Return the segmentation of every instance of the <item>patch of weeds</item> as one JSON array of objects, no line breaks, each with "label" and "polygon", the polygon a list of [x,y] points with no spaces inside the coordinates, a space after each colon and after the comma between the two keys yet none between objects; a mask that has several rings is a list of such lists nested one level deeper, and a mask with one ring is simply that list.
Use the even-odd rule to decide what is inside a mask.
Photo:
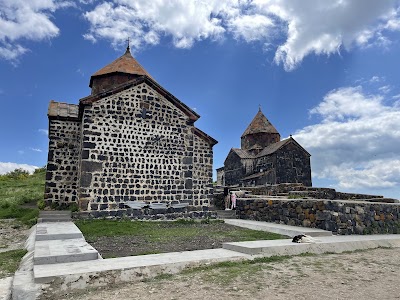
[{"label": "patch of weeds", "polygon": [[29,226],[31,226],[35,224],[39,213],[38,209],[26,208],[24,208],[18,205],[14,205],[14,204],[0,210],[0,219],[16,219]]},{"label": "patch of weeds", "polygon": [[207,235],[207,237],[232,242],[258,240],[266,240],[283,238],[283,236],[276,234],[261,231],[257,231],[213,222],[209,224],[202,224],[191,219],[187,220],[182,219],[172,222],[158,221],[139,221],[117,220],[100,220],[79,220],[75,222],[86,238],[92,240],[100,237],[133,236],[139,237],[146,241],[153,242],[173,243],[190,240],[197,237]]},{"label": "patch of weeds", "polygon": [[221,224],[225,223],[225,221],[221,219],[217,219],[205,218],[207,219],[203,219],[199,222],[202,224]]},{"label": "patch of weeds", "polygon": [[164,274],[160,274],[154,277],[153,280],[157,281],[166,280],[172,279],[174,276],[173,274],[165,273]]},{"label": "patch of weeds", "polygon": [[305,197],[301,195],[292,194],[288,196],[288,199],[302,199]]},{"label": "patch of weeds", "polygon": [[360,253],[365,252],[369,250],[373,250],[371,249],[355,249],[357,250],[344,251],[338,254],[345,254]]},{"label": "patch of weeds", "polygon": [[45,177],[45,172],[35,172],[33,175],[25,174],[22,176],[8,176],[11,174],[0,175],[0,206],[7,202],[12,205],[20,205],[26,203],[35,203],[43,198],[44,193]]},{"label": "patch of weeds", "polygon": [[134,254],[137,255],[143,255],[158,254],[162,252],[158,251],[154,250],[155,251],[149,251],[141,252],[138,254]]},{"label": "patch of weeds", "polygon": [[185,225],[190,224],[194,224],[196,221],[193,219],[178,219],[172,222],[176,224],[181,224]]},{"label": "patch of weeds", "polygon": [[304,257],[308,257],[315,256],[317,255],[315,253],[305,252],[306,253],[302,253],[296,256]]},{"label": "patch of weeds", "polygon": [[77,212],[79,209],[78,205],[76,204],[78,203],[71,203],[68,208],[71,212]]},{"label": "patch of weeds", "polygon": [[258,264],[265,264],[281,262],[287,260],[291,258],[291,256],[273,256],[269,257],[259,257],[252,260],[234,261],[226,261],[208,265],[204,266],[201,266],[185,270],[183,273],[191,273],[196,272],[207,271],[212,269],[216,269],[241,268],[246,266],[250,266]]},{"label": "patch of weeds", "polygon": [[24,249],[17,249],[19,250],[14,250],[3,252],[0,253],[0,278],[3,278],[12,275],[18,268],[21,258],[28,252]]},{"label": "patch of weeds", "polygon": [[46,206],[46,204],[44,200],[41,200],[37,201],[37,206],[39,210],[43,210]]},{"label": "patch of weeds", "polygon": [[248,262],[252,263],[250,264],[261,263],[275,263],[284,261],[292,258],[292,256],[285,255],[283,256],[276,256],[266,257],[256,258],[253,260]]}]

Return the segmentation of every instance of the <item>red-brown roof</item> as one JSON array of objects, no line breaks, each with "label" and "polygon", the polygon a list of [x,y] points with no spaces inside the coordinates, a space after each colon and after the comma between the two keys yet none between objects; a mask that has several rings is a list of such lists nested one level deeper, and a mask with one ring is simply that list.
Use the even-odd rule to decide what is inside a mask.
[{"label": "red-brown roof", "polygon": [[235,152],[241,159],[253,159],[254,157],[254,155],[253,155],[249,152],[245,150],[236,148],[232,148],[231,151]]},{"label": "red-brown roof", "polygon": [[250,134],[261,133],[270,133],[279,134],[277,130],[275,128],[265,116],[261,111],[261,109],[260,108],[258,112],[250,124],[242,135],[242,137],[243,137]]},{"label": "red-brown roof", "polygon": [[90,82],[90,87],[92,84],[92,78],[96,76],[100,76],[113,73],[122,73],[138,75],[146,75],[152,77],[148,73],[137,61],[131,54],[129,48],[127,48],[126,52],[120,57],[115,60],[92,75]]},{"label": "red-brown roof", "polygon": [[265,148],[259,153],[258,152],[257,158],[258,158],[269,155],[274,153],[284,146],[285,145],[291,142],[293,143],[301,149],[308,155],[311,156],[303,147],[294,140],[292,136],[290,136],[290,137],[286,139],[270,145]]}]

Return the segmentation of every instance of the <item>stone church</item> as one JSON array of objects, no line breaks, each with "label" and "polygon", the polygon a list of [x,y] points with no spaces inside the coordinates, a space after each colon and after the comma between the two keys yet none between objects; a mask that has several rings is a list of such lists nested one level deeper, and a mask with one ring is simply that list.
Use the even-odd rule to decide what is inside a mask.
[{"label": "stone church", "polygon": [[281,141],[279,133],[260,109],[241,137],[241,148],[232,148],[226,158],[224,163],[224,167],[217,169],[217,183],[220,185],[231,186],[268,185],[284,183],[301,183],[306,186],[312,186],[311,175],[310,154],[291,136],[287,139]]},{"label": "stone church", "polygon": [[183,204],[193,210],[206,210],[212,198],[212,179],[213,147],[217,141],[193,125],[201,117],[190,108],[157,83],[133,57],[128,46],[126,52],[120,57],[91,76],[90,81],[91,95],[81,99],[77,105],[51,101],[48,108],[49,128],[49,147],[45,193],[45,200],[48,205],[76,203],[81,211],[93,212],[100,211],[116,211],[126,209],[128,203],[136,202],[148,203],[158,203],[168,207],[172,204]]}]

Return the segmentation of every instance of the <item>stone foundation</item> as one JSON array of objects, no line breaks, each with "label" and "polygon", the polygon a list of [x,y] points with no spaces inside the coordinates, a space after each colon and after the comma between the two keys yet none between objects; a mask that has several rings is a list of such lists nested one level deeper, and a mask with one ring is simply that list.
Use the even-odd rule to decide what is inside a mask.
[{"label": "stone foundation", "polygon": [[326,188],[310,187],[305,186],[300,183],[288,183],[282,184],[264,186],[246,187],[242,187],[242,189],[249,191],[253,194],[258,195],[277,196],[284,195],[296,197],[308,197],[316,199],[344,200],[377,199],[383,199],[383,196],[351,193],[338,192],[334,189],[330,188]]},{"label": "stone foundation", "polygon": [[108,210],[100,211],[78,212],[72,214],[74,219],[94,219],[98,218],[115,219],[147,220],[165,220],[188,219],[208,219],[206,218],[216,219],[218,214],[214,211],[209,211],[207,207],[203,207],[202,211],[194,210],[196,211],[189,211],[185,209],[175,209],[171,208],[165,209],[151,209],[147,208],[141,209],[133,209],[129,208],[125,209]]},{"label": "stone foundation", "polygon": [[351,234],[367,234],[400,233],[400,203],[373,203],[361,201],[319,200],[288,199],[286,200],[276,199],[237,199],[237,218],[280,223],[288,225],[318,228],[344,235]]}]

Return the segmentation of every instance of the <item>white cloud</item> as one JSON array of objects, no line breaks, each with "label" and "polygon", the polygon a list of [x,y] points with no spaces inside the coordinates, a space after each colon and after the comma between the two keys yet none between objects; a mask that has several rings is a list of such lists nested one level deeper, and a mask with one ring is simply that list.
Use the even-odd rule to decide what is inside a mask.
[{"label": "white cloud", "polygon": [[114,45],[125,43],[126,39],[130,36],[133,48],[138,48],[145,44],[155,44],[159,43],[160,37],[164,35],[172,37],[173,44],[179,48],[190,48],[195,41],[200,41],[208,38],[215,39],[222,35],[226,31],[221,22],[221,15],[231,14],[238,2],[234,0],[185,1],[166,1],[160,0],[156,1],[140,0],[135,1],[123,0],[117,0],[102,3],[95,7],[93,11],[86,12],[84,16],[89,22],[91,26],[89,32],[83,36],[88,40],[95,41],[100,38],[105,38],[112,41]]},{"label": "white cloud", "polygon": [[400,107],[394,105],[384,105],[391,101],[385,101],[384,95],[367,95],[360,86],[356,87],[345,87],[332,91],[326,95],[321,103],[309,112],[321,118],[321,122],[304,128],[293,135],[312,155],[312,161],[313,173],[316,178],[334,180],[339,188],[354,189],[391,188],[400,186],[400,142]]},{"label": "white cloud", "polygon": [[195,42],[210,39],[218,40],[229,34],[246,42],[261,41],[271,49],[279,32],[285,39],[282,44],[273,46],[276,50],[275,59],[276,64],[283,64],[286,70],[292,70],[309,54],[337,54],[342,48],[348,50],[355,46],[367,47],[373,45],[388,47],[392,41],[385,35],[387,31],[400,30],[400,15],[398,7],[398,0],[386,0],[382,1],[370,0],[305,0],[301,1],[285,0],[209,0],[205,1],[187,0],[135,0],[109,0],[98,5],[92,10],[85,13],[84,16],[90,24],[90,29],[83,37],[93,42],[102,39],[110,40],[114,46],[125,44],[127,37],[131,38],[133,48],[139,48],[146,44],[155,45],[159,43],[162,37],[171,37],[173,44],[179,48],[191,48]]},{"label": "white cloud", "polygon": [[271,30],[274,26],[274,22],[270,18],[259,14],[254,15],[243,15],[239,16],[234,19],[230,20],[229,24],[229,28],[233,33],[236,38],[243,38],[246,42],[250,42],[259,40],[263,40],[267,39],[270,35]]},{"label": "white cloud", "polygon": [[29,149],[36,152],[42,152],[42,150],[38,148],[36,148],[30,147]]},{"label": "white cloud", "polygon": [[368,81],[371,83],[377,83],[385,80],[384,79],[384,78],[378,76],[374,76]]},{"label": "white cloud", "polygon": [[380,91],[385,94],[389,93],[392,89],[390,85],[387,85],[380,87],[379,90]]},{"label": "white cloud", "polygon": [[[283,64],[286,70],[292,70],[302,61],[304,57],[312,53],[329,55],[337,53],[343,47],[348,50],[355,45],[363,46],[375,42],[373,38],[380,35],[384,27],[383,23],[389,19],[398,19],[398,15],[394,13],[394,8],[397,4],[397,0],[374,1],[376,0],[337,0],[333,1],[315,0],[298,1],[286,0],[255,0],[254,2],[259,9],[277,16],[282,20],[286,22],[288,27],[287,34],[287,38],[284,44],[279,46],[276,52],[275,61]],[[381,35],[381,44],[384,40],[384,36]]]},{"label": "white cloud", "polygon": [[20,56],[29,51],[19,43],[24,40],[39,41],[56,37],[59,33],[59,29],[51,20],[51,14],[58,9],[74,5],[72,1],[50,0],[32,0],[28,1],[20,0],[1,0],[0,11],[0,58],[16,62]]},{"label": "white cloud", "polygon": [[9,162],[0,162],[0,174],[5,174],[16,169],[21,168],[29,172],[29,173],[33,173],[35,169],[39,168],[39,167],[31,165],[25,164],[21,164]]},{"label": "white cloud", "polygon": [[325,122],[337,119],[341,120],[350,118],[365,117],[378,114],[390,108],[382,106],[383,96],[366,96],[363,94],[361,85],[356,87],[348,87],[332,91],[325,96],[324,100],[316,107],[310,110],[310,114],[317,114],[323,117]]},{"label": "white cloud", "polygon": [[48,129],[38,129],[38,133],[39,132],[45,135],[48,135]]}]

